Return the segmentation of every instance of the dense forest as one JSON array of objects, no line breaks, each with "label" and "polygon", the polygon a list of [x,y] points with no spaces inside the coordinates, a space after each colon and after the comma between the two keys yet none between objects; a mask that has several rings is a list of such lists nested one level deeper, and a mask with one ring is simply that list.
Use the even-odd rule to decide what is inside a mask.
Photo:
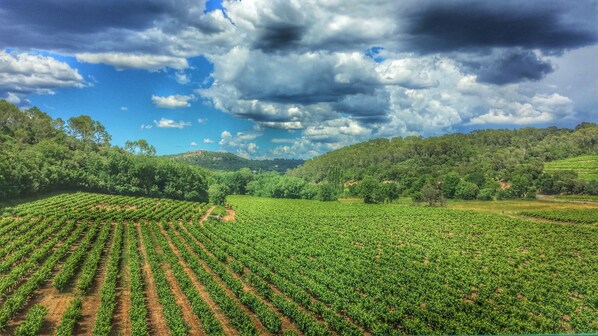
[{"label": "dense forest", "polygon": [[[515,130],[487,130],[475,131],[468,134],[451,134],[438,137],[398,137],[390,139],[378,139],[343,148],[306,161],[304,165],[288,172],[284,175],[272,174],[251,174],[250,170],[217,174],[210,189],[214,202],[223,202],[226,194],[249,194],[262,197],[331,200],[341,197],[362,197],[366,203],[392,202],[401,196],[409,196],[416,203],[425,202],[431,205],[442,205],[446,199],[485,200],[523,198],[535,198],[537,193],[550,194],[598,194],[598,181],[578,176],[578,171],[567,169],[545,170],[544,164],[555,160],[598,153],[598,124],[582,123],[573,130],[551,127],[542,129],[526,128]],[[596,164],[586,158],[584,165]]]},{"label": "dense forest", "polygon": [[191,164],[200,166],[208,169],[226,171],[236,171],[243,168],[247,168],[256,172],[274,172],[283,173],[290,169],[300,166],[305,161],[298,159],[278,159],[280,158],[260,160],[247,159],[231,153],[223,152],[214,152],[201,150],[178,154],[165,156],[170,158]]},{"label": "dense forest", "polygon": [[3,100],[0,103],[0,200],[8,199],[56,190],[84,190],[129,195],[139,195],[201,201],[208,201],[208,175],[205,169],[168,159],[153,157],[155,149],[143,140],[127,142],[124,149],[110,145],[111,138],[103,125],[87,116],[74,117],[64,121],[59,118],[54,119],[35,107],[23,110]]},{"label": "dense forest", "polygon": [[534,197],[537,192],[548,194],[598,194],[598,182],[579,178],[574,170],[544,171],[544,163],[576,156],[598,154],[598,124],[582,123],[572,130],[553,127],[545,128],[525,128],[514,130],[480,130],[465,134],[452,134],[426,138],[414,136],[372,140],[336,150],[306,161],[304,165],[288,173],[288,175],[317,183],[324,181],[337,185],[343,184],[349,194],[359,193],[352,188],[360,183],[354,183],[371,176],[380,181],[397,183],[402,194],[420,197],[423,190],[433,194],[437,188],[445,198],[480,199]]}]

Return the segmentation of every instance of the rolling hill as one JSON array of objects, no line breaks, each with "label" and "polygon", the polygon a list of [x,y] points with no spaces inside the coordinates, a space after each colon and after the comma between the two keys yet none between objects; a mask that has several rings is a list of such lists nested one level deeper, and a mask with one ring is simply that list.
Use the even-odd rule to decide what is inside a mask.
[{"label": "rolling hill", "polygon": [[535,177],[543,171],[545,163],[548,170],[562,167],[578,167],[586,177],[591,178],[598,172],[598,124],[583,123],[572,129],[551,127],[545,128],[525,128],[512,130],[500,129],[477,130],[467,134],[457,133],[428,138],[414,136],[372,140],[345,147],[308,160],[301,166],[289,172],[290,175],[300,177],[310,181],[348,181],[357,180],[369,175],[385,180],[401,181],[402,185],[420,187],[425,180],[436,179],[454,171],[482,187],[484,179],[503,180],[509,181],[512,176],[526,174]]},{"label": "rolling hill", "polygon": [[257,160],[247,159],[231,153],[223,152],[215,152],[203,150],[198,150],[185,153],[166,156],[176,160],[203,167],[208,169],[228,171],[235,171],[244,168],[248,168],[254,171],[273,171],[283,173],[290,169],[300,166],[305,161],[297,159],[283,159]]}]

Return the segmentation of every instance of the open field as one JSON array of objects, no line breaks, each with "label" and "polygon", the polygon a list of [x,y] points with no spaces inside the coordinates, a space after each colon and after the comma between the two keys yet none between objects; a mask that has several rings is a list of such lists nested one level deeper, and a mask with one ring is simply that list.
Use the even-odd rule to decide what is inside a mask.
[{"label": "open field", "polygon": [[598,156],[594,155],[586,155],[572,158],[548,162],[545,165],[545,171],[550,172],[565,170],[572,170],[577,172],[579,177],[583,179],[590,180],[598,180]]},{"label": "open field", "polygon": [[[228,199],[235,211],[220,212],[224,221],[213,220],[212,206],[190,202],[82,193],[56,195],[4,209],[0,221],[0,334],[7,335],[29,328],[42,334],[151,335],[293,335],[298,335],[542,333],[598,332],[598,225],[537,222],[489,213],[402,205],[368,205],[352,202],[323,202],[232,196]],[[514,215],[534,205],[501,204]],[[583,204],[565,205],[553,201],[552,206],[589,207]]]}]

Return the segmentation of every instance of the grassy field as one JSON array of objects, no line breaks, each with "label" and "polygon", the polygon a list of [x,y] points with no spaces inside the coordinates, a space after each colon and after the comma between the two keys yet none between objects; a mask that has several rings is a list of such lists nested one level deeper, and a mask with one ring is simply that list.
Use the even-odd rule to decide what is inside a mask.
[{"label": "grassy field", "polygon": [[572,170],[577,172],[580,178],[588,180],[598,180],[598,156],[594,155],[587,155],[566,159],[549,162],[545,164],[545,171],[549,172],[563,170]]},{"label": "grassy field", "polygon": [[[448,205],[454,209],[409,206],[405,203],[371,206],[356,202],[324,202],[232,196],[228,199],[234,210],[218,209],[218,216],[210,216],[215,207],[191,202],[82,193],[67,193],[3,208],[0,223],[0,335],[33,330],[33,334],[158,335],[333,335],[574,333],[598,332],[598,224],[563,224],[512,218],[522,211],[549,209],[548,202],[456,202]],[[590,205],[551,203],[553,207],[576,209]],[[492,203],[499,210],[488,211]]]},{"label": "grassy field", "polygon": [[447,204],[447,208],[462,210],[472,210],[484,213],[488,213],[512,216],[518,215],[522,212],[552,210],[571,210],[598,209],[598,202],[577,202],[579,199],[574,199],[572,203],[566,199],[562,199],[555,198],[555,200],[551,199],[539,200],[512,200],[490,201],[467,201],[449,200]]}]

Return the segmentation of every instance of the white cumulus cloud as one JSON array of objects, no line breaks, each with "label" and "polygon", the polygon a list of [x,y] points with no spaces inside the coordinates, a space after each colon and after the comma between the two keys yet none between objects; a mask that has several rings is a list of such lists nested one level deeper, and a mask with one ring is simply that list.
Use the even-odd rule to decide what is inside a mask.
[{"label": "white cumulus cloud", "polygon": [[193,96],[189,95],[175,95],[165,96],[165,97],[153,95],[151,98],[153,103],[158,107],[163,108],[184,108],[192,106],[189,101],[193,99]]},{"label": "white cumulus cloud", "polygon": [[188,68],[190,66],[184,57],[180,57],[163,55],[141,54],[137,54],[113,52],[107,52],[105,53],[82,53],[76,54],[77,60],[81,62],[98,64],[99,63],[111,65],[120,70],[127,69],[143,69],[151,71],[157,71],[166,68],[170,68],[179,70]]},{"label": "white cumulus cloud", "polygon": [[162,118],[158,121],[154,120],[154,124],[159,128],[174,128],[183,129],[184,127],[191,126],[191,122],[179,121],[177,122],[173,120],[164,118]]},{"label": "white cumulus cloud", "polygon": [[10,99],[14,102],[19,102],[28,94],[34,93],[39,94],[54,94],[55,90],[60,88],[73,87],[81,88],[86,85],[85,81],[78,71],[66,63],[49,56],[38,55],[26,53],[0,51],[0,96],[4,96]]}]

